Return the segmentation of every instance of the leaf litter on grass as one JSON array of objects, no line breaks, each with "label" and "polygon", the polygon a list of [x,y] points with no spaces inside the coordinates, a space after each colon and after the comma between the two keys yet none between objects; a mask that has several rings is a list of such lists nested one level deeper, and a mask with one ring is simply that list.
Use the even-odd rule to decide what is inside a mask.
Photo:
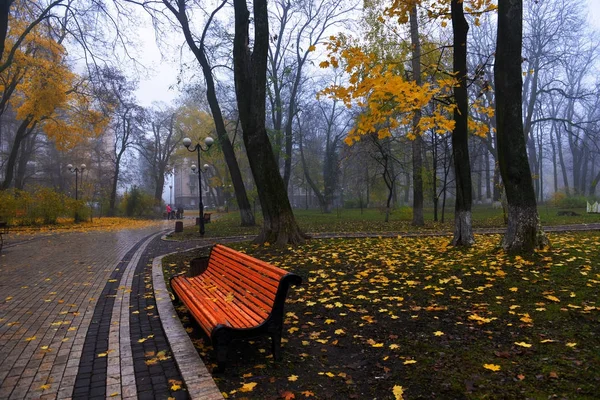
[{"label": "leaf litter on grass", "polygon": [[[328,398],[394,398],[400,386],[403,398],[473,398],[492,397],[500,393],[510,398],[559,396],[593,398],[600,379],[597,373],[600,357],[597,351],[599,323],[600,256],[597,251],[600,239],[596,233],[552,235],[553,250],[539,251],[530,257],[510,256],[498,249],[499,235],[477,236],[476,245],[469,249],[449,248],[447,237],[376,239],[313,240],[302,246],[281,249],[274,246],[266,248],[241,243],[234,246],[261,259],[303,275],[303,286],[291,290],[286,306],[283,361],[273,362],[268,339],[235,342],[230,351],[229,366],[224,373],[214,375],[220,390],[232,398],[279,399],[282,393],[292,393],[297,398]],[[215,362],[209,343],[197,328],[191,334],[207,365],[214,366]],[[182,260],[169,261],[180,268],[168,267],[170,274],[184,267]],[[554,298],[570,300],[557,302]]]}]

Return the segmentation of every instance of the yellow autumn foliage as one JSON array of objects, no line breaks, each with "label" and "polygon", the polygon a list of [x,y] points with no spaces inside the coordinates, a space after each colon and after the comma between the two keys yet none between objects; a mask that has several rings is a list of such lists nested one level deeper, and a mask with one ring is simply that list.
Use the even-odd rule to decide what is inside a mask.
[{"label": "yellow autumn foliage", "polygon": [[[97,136],[105,129],[109,121],[108,117],[97,109],[85,81],[71,70],[66,58],[66,49],[52,38],[46,30],[45,25],[40,24],[31,31],[20,45],[10,66],[0,74],[0,90],[4,93],[10,84],[17,84],[9,101],[16,113],[17,120],[29,122],[28,128],[36,125],[41,127],[50,140],[54,141],[59,150],[70,149],[87,137]],[[17,39],[28,26],[29,21],[11,17],[9,24],[10,28],[6,42],[6,53],[10,52]]]},{"label": "yellow autumn foliage", "polygon": [[[318,94],[343,101],[348,108],[354,105],[362,109],[353,128],[344,140],[349,146],[360,140],[362,136],[376,133],[380,139],[391,136],[396,129],[402,126],[406,127],[406,137],[412,141],[418,135],[427,131],[443,134],[454,131],[453,115],[456,105],[451,101],[457,81],[451,72],[446,71],[444,77],[438,72],[449,69],[444,65],[443,54],[439,50],[439,44],[421,43],[424,50],[421,63],[424,67],[422,71],[424,84],[418,86],[403,66],[410,61],[410,43],[400,44],[400,50],[394,57],[382,56],[375,46],[369,51],[342,33],[337,36],[331,36],[327,45],[328,59],[318,64],[322,68],[339,68],[341,64],[348,77],[348,85],[331,85]],[[425,10],[430,20],[450,18],[450,0],[433,1],[423,0],[394,0],[377,20],[381,25],[390,22],[404,24],[408,23],[410,10],[416,5]],[[465,0],[465,12],[476,18],[482,14],[497,9],[492,0]],[[485,138],[489,133],[489,126],[470,117],[468,125],[470,133]],[[491,117],[494,112],[492,108],[484,106],[479,99],[470,105],[477,113]],[[414,116],[418,111],[422,114],[417,126],[412,127]]]}]

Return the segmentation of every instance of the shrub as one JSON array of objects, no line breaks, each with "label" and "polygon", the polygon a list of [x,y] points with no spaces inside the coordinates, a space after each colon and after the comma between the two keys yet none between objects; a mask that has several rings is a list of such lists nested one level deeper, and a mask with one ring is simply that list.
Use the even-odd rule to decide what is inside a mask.
[{"label": "shrub", "polygon": [[7,222],[10,224],[12,224],[16,215],[19,204],[17,199],[15,195],[15,190],[6,190],[4,191],[0,191],[0,221]]},{"label": "shrub", "polygon": [[144,192],[135,185],[131,190],[124,194],[123,198],[119,205],[121,213],[129,217],[151,216],[155,216],[154,207],[154,197]]},{"label": "shrub", "polygon": [[568,196],[562,192],[556,192],[552,197],[551,204],[559,208],[565,208],[569,209],[574,208],[585,208],[588,200],[585,196]]},{"label": "shrub", "polygon": [[64,194],[58,193],[51,189],[42,187],[34,190],[27,212],[27,215],[32,223],[53,224],[57,222],[58,217],[65,215],[68,211],[66,206],[68,198]]}]

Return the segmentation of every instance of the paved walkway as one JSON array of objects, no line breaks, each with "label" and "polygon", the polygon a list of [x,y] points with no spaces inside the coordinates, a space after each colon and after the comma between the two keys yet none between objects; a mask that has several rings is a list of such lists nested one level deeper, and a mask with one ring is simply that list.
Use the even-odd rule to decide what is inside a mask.
[{"label": "paved walkway", "polygon": [[[158,314],[156,298],[169,300],[168,294],[156,297],[152,279],[152,259],[161,254],[198,246],[199,242],[184,243],[160,241],[160,236],[174,225],[171,221],[148,229],[107,232],[66,233],[39,236],[32,240],[9,241],[0,256],[0,399],[68,398],[91,399],[122,398],[188,398],[188,392]],[[188,378],[194,390],[206,391],[207,381],[213,394],[218,392],[205,367],[194,374],[210,378],[202,381],[191,379],[188,362]],[[177,354],[184,361],[188,355]],[[163,308],[163,314],[174,311]]]},{"label": "paved walkway", "polygon": [[[66,233],[40,236],[16,244],[10,240],[0,256],[0,387],[0,399],[107,399],[120,398],[161,399],[174,398],[213,399],[222,398],[217,388],[182,327],[173,308],[162,276],[160,255],[202,245],[208,245],[209,241],[169,242],[159,239],[162,233],[173,228],[173,221],[152,228],[111,232]],[[312,237],[337,237],[397,236],[402,233],[317,234]],[[600,230],[600,224],[547,228],[546,231],[587,230]]]}]

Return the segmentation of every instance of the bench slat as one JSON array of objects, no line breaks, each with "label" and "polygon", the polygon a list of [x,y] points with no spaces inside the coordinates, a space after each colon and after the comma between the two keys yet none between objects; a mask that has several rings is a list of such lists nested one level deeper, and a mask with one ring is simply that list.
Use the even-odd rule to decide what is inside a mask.
[{"label": "bench slat", "polygon": [[244,328],[249,325],[247,322],[238,318],[230,312],[226,312],[222,304],[212,293],[208,293],[192,286],[188,286],[187,288],[190,299],[195,309],[201,314],[209,313],[213,315],[214,319],[212,320],[214,323],[208,325],[207,333],[209,333],[215,326],[220,324],[234,328]]},{"label": "bench slat", "polygon": [[219,323],[237,328],[249,328],[258,325],[264,321],[268,315],[261,317],[246,306],[234,301],[226,301],[228,293],[219,288],[214,290],[208,288],[198,279],[192,278],[189,281],[193,289],[201,299],[201,303],[212,303],[211,306],[218,308],[220,315],[226,318]]},{"label": "bench slat", "polygon": [[231,286],[236,287],[244,293],[251,293],[259,300],[265,304],[260,307],[267,309],[273,308],[272,307],[275,297],[277,286],[249,279],[249,276],[244,274],[242,270],[238,269],[231,269],[226,265],[218,261],[214,261],[209,267],[209,270],[213,271],[214,274],[219,276],[219,280],[224,281],[229,281]]},{"label": "bench slat", "polygon": [[257,326],[267,318],[269,313],[272,308],[273,301],[267,303],[259,301],[254,295],[238,284],[233,284],[230,282],[221,280],[222,276],[215,275],[215,271],[211,270],[207,270],[207,278],[209,276],[218,287],[222,295],[222,300],[228,303],[227,298],[230,294],[233,298],[231,301],[244,310],[246,314],[255,321]]},{"label": "bench slat", "polygon": [[281,275],[276,278],[251,268],[251,266],[244,264],[242,260],[232,259],[221,254],[211,256],[211,263],[219,263],[226,267],[227,271],[235,270],[241,272],[246,280],[249,280],[266,289],[265,293],[273,293],[276,289],[280,280],[283,275]]},{"label": "bench slat", "polygon": [[276,280],[278,280],[287,273],[287,271],[245,254],[221,245],[216,245],[211,252],[219,253],[232,260],[236,259],[248,267],[263,274],[265,274]]},{"label": "bench slat", "polygon": [[185,281],[184,281],[178,277],[171,280],[171,285],[178,295],[183,303],[185,304],[205,332],[210,332],[211,329],[218,324],[218,322],[213,314],[200,312],[198,307],[195,302],[193,292],[189,290],[189,286],[186,286]]}]

